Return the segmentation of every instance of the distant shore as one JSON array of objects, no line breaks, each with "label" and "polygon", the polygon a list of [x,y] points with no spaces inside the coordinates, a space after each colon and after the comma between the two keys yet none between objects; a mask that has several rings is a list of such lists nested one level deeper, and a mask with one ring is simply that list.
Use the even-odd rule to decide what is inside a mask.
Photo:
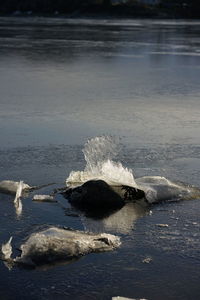
[{"label": "distant shore", "polygon": [[161,8],[156,6],[134,6],[130,7],[126,6],[114,6],[106,9],[101,8],[97,7],[92,7],[80,8],[70,11],[48,10],[44,11],[36,10],[37,11],[31,10],[15,10],[3,11],[0,6],[0,17],[6,16],[4,17],[13,16],[17,17],[24,16],[22,17],[29,16],[54,17],[77,18],[134,18],[132,19],[139,18],[172,19],[196,19],[200,18],[200,12],[196,11],[197,12],[192,12],[186,9],[165,8]]},{"label": "distant shore", "polygon": [[4,14],[0,13],[0,18],[8,17],[9,18],[17,17],[19,19],[23,17],[28,18],[34,17],[51,18],[56,18],[77,19],[98,19],[134,19],[156,19],[154,20],[160,19],[167,20],[165,19],[178,20],[184,19],[189,20],[199,20],[200,22],[200,19],[196,17],[187,17],[179,15],[180,16],[176,16],[169,14],[161,14],[163,13],[156,15],[124,15],[126,14],[121,15],[117,15],[113,14],[114,15],[102,14],[60,14],[51,14],[47,13],[43,14],[39,13],[31,13],[22,12],[24,13],[20,13],[14,14],[16,13]]}]

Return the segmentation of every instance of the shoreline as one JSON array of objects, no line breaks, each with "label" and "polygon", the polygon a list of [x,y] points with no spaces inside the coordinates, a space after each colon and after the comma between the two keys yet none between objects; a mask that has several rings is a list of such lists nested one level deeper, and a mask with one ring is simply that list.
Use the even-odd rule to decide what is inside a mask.
[{"label": "shoreline", "polygon": [[165,15],[161,14],[155,16],[145,15],[125,15],[111,14],[113,15],[107,14],[78,14],[74,15],[68,14],[41,14],[35,13],[29,14],[25,12],[24,12],[17,14],[13,13],[9,14],[1,14],[0,12],[0,18],[30,18],[45,18],[66,19],[75,19],[73,20],[80,19],[85,19],[100,20],[107,19],[105,20],[124,19],[134,20],[141,19],[162,20],[192,20],[196,21],[195,20],[200,22],[200,19],[197,17],[176,16],[174,16],[169,14]]},{"label": "shoreline", "polygon": [[56,18],[63,18],[78,19],[82,18],[99,19],[177,19],[200,20],[200,16],[196,15],[192,15],[188,13],[184,12],[184,13],[177,12],[170,10],[161,9],[154,7],[148,7],[150,8],[136,10],[132,9],[128,10],[128,7],[115,7],[108,10],[84,10],[78,9],[74,11],[70,12],[61,12],[57,11],[51,12],[42,12],[26,11],[14,10],[10,12],[0,12],[0,17],[33,17]]}]

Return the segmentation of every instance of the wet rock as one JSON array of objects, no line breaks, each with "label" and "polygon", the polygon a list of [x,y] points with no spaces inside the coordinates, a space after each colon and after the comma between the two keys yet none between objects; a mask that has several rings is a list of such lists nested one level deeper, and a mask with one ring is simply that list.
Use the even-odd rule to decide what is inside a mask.
[{"label": "wet rock", "polygon": [[69,202],[77,206],[98,207],[113,207],[117,208],[118,207],[122,207],[124,204],[122,197],[111,188],[107,183],[102,180],[93,180],[85,182],[83,185],[73,189],[71,189],[70,194],[68,192],[69,198]]},{"label": "wet rock", "polygon": [[105,181],[101,180],[91,180],[86,182],[82,185],[75,188],[68,189],[64,194],[71,204],[78,206],[97,207],[118,208],[124,206],[125,202],[140,199],[144,197],[144,192],[131,187],[120,185],[108,185]]}]

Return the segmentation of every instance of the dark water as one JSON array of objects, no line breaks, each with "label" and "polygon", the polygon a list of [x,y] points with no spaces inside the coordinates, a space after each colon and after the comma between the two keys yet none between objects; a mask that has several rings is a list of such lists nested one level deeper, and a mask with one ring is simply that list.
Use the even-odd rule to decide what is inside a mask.
[{"label": "dark water", "polygon": [[[0,180],[6,179],[23,180],[31,185],[56,183],[40,191],[47,193],[55,187],[63,186],[66,178],[71,170],[82,170],[85,165],[82,150],[84,142],[90,137],[105,134],[111,134],[121,138],[122,147],[117,159],[129,168],[133,168],[136,177],[147,175],[159,175],[199,186],[200,170],[200,83],[200,21],[105,20],[77,20],[30,18],[0,18],[0,126],[1,134],[0,157]],[[106,219],[97,221],[84,217],[67,216],[59,204],[31,202],[33,194],[22,200],[23,206],[22,216],[17,218],[13,203],[13,197],[1,194],[0,199],[0,244],[4,243],[13,234],[13,244],[16,249],[24,238],[40,224],[59,224],[77,229],[110,232],[121,236],[122,246],[114,252],[99,254],[91,254],[71,264],[62,264],[30,271],[18,268],[9,271],[1,261],[0,266],[0,299],[109,299],[117,295],[135,298],[146,298],[150,300],[171,299],[192,300],[200,298],[199,278],[200,272],[199,238],[200,234],[200,205],[198,199],[176,203],[167,203],[150,208],[152,213],[139,207],[129,206]],[[69,207],[67,201],[60,196],[59,200],[64,206]],[[157,227],[159,223],[168,224],[168,227]],[[143,263],[144,258],[151,258],[150,263]],[[19,254],[15,248],[14,255]]]}]

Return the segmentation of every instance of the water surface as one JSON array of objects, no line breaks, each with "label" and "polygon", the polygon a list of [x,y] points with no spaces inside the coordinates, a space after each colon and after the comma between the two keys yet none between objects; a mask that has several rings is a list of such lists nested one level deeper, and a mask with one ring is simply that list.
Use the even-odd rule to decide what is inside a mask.
[{"label": "water surface", "polygon": [[[41,191],[47,193],[55,187],[63,186],[71,170],[82,170],[85,165],[82,148],[88,137],[107,134],[120,138],[121,150],[115,158],[133,171],[136,177],[148,175],[157,175],[199,186],[200,170],[200,99],[200,21],[140,20],[71,20],[59,18],[13,18],[0,18],[0,126],[1,134],[0,157],[1,179],[23,180],[31,185],[55,183]],[[14,247],[18,247],[23,238],[41,224],[58,224],[84,230],[105,231],[120,235],[123,242],[121,248],[113,252],[101,254],[91,254],[71,264],[62,264],[49,268],[37,269],[33,271],[16,268],[9,271],[1,261],[1,281],[0,299],[109,299],[117,295],[135,298],[146,298],[150,300],[171,299],[192,300],[200,298],[199,279],[200,271],[199,242],[199,219],[200,207],[198,199],[176,203],[167,203],[145,210],[131,206],[127,207],[106,219],[97,221],[83,216],[79,217],[67,216],[62,207],[57,204],[32,202],[32,194],[22,199],[23,207],[22,215],[18,219],[13,203],[13,196],[0,194],[1,211],[0,216],[1,229],[0,244],[14,236]],[[70,205],[60,196],[60,201],[66,208]],[[159,223],[168,224],[168,227],[157,227]],[[144,258],[152,258],[150,263],[144,263]],[[15,248],[14,255],[18,253]]]}]

